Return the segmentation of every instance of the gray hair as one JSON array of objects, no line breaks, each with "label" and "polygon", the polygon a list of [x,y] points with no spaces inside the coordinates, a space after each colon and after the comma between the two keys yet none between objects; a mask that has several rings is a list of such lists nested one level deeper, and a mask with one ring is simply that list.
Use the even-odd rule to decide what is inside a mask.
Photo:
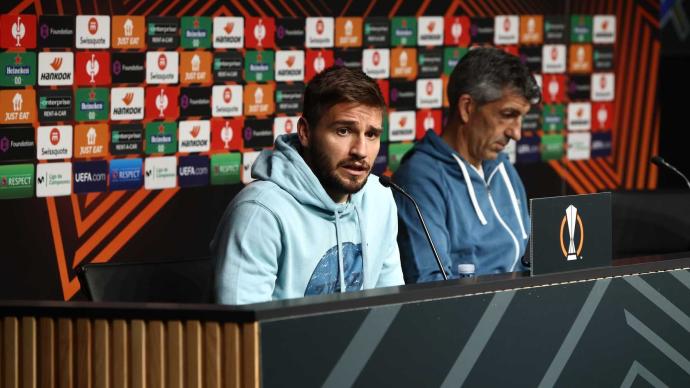
[{"label": "gray hair", "polygon": [[450,76],[447,91],[451,112],[455,110],[460,97],[464,94],[468,94],[480,105],[495,101],[503,97],[504,90],[508,89],[523,97],[531,104],[538,104],[541,100],[541,91],[535,79],[527,67],[516,57],[500,49],[487,47],[473,48],[458,62]]}]

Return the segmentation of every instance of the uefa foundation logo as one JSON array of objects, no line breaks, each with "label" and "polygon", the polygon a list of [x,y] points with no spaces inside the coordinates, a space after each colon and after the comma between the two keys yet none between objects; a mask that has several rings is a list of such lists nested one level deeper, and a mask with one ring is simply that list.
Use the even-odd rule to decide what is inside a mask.
[{"label": "uefa foundation logo", "polygon": [[[572,205],[569,205],[565,211],[565,215],[562,219],[560,229],[560,243],[561,251],[568,261],[576,260],[582,258],[581,254],[584,242],[584,229],[581,217],[578,213],[578,209]],[[567,223],[568,241],[569,241],[567,251],[564,242],[564,229]],[[576,249],[576,240],[578,241]]]}]

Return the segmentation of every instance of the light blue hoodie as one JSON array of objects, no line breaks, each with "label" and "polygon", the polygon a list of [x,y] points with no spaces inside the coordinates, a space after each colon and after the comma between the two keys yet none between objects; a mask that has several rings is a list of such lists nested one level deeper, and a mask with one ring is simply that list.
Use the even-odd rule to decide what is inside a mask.
[{"label": "light blue hoodie", "polygon": [[299,142],[296,134],[277,137],[274,150],[263,150],[252,167],[252,177],[258,180],[246,187],[232,200],[221,220],[212,245],[216,262],[216,294],[218,303],[241,304],[398,285],[403,284],[398,247],[396,242],[397,228],[396,206],[390,190],[380,185],[376,176],[371,175],[363,189],[352,195],[347,203],[337,204],[332,200],[297,150]]},{"label": "light blue hoodie", "polygon": [[[449,277],[458,277],[458,264],[470,263],[475,265],[475,274],[487,274],[525,270],[521,260],[528,242],[530,224],[525,189],[517,173],[505,154],[500,154],[496,160],[488,160],[481,162],[485,179],[441,138],[432,131],[428,131],[424,138],[406,155],[400,167],[393,176],[393,180],[408,191],[417,201]],[[401,224],[398,239],[402,255],[402,264],[406,283],[442,280],[441,275],[420,225],[414,209],[408,200],[395,194]]]}]

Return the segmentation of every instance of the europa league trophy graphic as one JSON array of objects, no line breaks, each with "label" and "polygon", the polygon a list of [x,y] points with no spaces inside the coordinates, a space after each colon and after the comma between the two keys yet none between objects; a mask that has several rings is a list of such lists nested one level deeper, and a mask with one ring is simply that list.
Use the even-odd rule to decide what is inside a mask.
[{"label": "europa league trophy graphic", "polygon": [[225,149],[229,149],[229,142],[232,140],[233,136],[233,130],[228,121],[226,121],[224,127],[222,128],[220,134],[222,142],[223,141]]},{"label": "europa league trophy graphic", "polygon": [[155,102],[156,106],[159,111],[159,116],[157,117],[163,117],[165,116],[164,112],[168,105],[168,98],[163,89],[161,89],[159,94],[156,98]]},{"label": "europa league trophy graphic", "polygon": [[569,205],[565,210],[569,236],[569,242],[567,254],[567,260],[569,261],[577,259],[574,240],[575,234],[575,228],[577,213],[577,209],[573,205]]},{"label": "europa league trophy graphic", "polygon": [[20,47],[21,45],[21,41],[24,37],[26,32],[24,24],[21,21],[21,16],[18,16],[16,21],[12,26],[12,35],[14,39],[15,37],[16,43],[16,47]]},{"label": "europa league trophy graphic", "polygon": [[99,70],[99,65],[98,61],[95,57],[95,54],[91,54],[91,59],[87,62],[86,67],[87,76],[88,74],[90,77],[90,83],[93,84],[95,83],[95,79],[94,77],[98,74]]}]

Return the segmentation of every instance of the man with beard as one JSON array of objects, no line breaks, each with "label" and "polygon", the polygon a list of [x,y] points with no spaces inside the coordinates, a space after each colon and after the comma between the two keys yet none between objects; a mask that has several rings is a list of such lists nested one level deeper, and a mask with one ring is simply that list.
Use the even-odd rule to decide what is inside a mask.
[{"label": "man with beard", "polygon": [[[405,157],[392,179],[415,197],[424,216],[446,272],[450,278],[459,277],[460,269],[473,268],[476,275],[525,270],[521,260],[528,242],[530,225],[524,186],[515,169],[502,151],[510,141],[520,141],[522,120],[532,104],[540,103],[541,92],[533,76],[518,58],[496,48],[474,48],[460,60],[451,74],[447,88],[449,115],[441,136],[430,130]],[[402,265],[406,282],[423,282],[443,279],[417,218],[416,212],[407,199],[396,195],[400,220],[399,242],[402,254]]]},{"label": "man with beard", "polygon": [[362,72],[334,66],[311,79],[305,90],[303,116],[299,119],[297,133],[277,137],[274,150],[263,150],[252,167],[252,177],[257,180],[244,188],[228,206],[211,245],[217,262],[216,281],[216,296],[219,303],[242,304],[403,284],[398,248],[396,243],[397,227],[396,207],[391,192],[382,186],[370,172],[379,149],[385,103],[377,84]]}]

